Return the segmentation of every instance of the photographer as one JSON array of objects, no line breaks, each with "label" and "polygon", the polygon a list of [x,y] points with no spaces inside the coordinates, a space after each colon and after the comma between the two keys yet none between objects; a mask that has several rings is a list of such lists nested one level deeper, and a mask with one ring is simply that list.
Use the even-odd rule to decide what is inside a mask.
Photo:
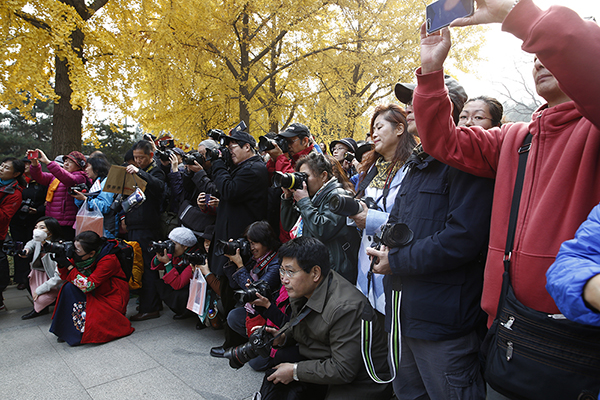
[{"label": "photographer", "polygon": [[0,166],[0,310],[5,309],[2,292],[10,284],[10,275],[8,259],[6,255],[2,249],[2,245],[8,232],[9,223],[21,205],[22,199],[22,190],[25,185],[22,175],[25,170],[24,163],[16,158],[10,157],[4,159]]},{"label": "photographer", "polygon": [[360,197],[372,199],[377,207],[368,207],[363,201],[361,212],[350,217],[362,232],[362,238],[358,255],[358,270],[357,287],[369,300],[374,308],[381,314],[385,314],[385,295],[383,285],[383,276],[369,274],[371,262],[366,253],[366,249],[372,246],[376,229],[386,222],[394,203],[406,171],[402,167],[411,154],[417,143],[415,137],[407,131],[407,123],[404,110],[395,104],[377,106],[371,118],[370,127],[370,132],[374,141],[374,149],[364,154],[361,169],[362,174],[359,181]]},{"label": "photographer", "polygon": [[[50,329],[58,338],[59,343],[65,341],[72,346],[87,343],[104,343],[131,334],[134,330],[125,315],[129,298],[129,290],[128,281],[116,255],[109,252],[115,246],[91,231],[85,231],[76,236],[72,244],[72,256],[69,260],[70,265],[62,265],[59,261],[59,269],[62,279],[66,281],[58,297]],[[71,251],[64,251],[68,257]],[[67,242],[61,245],[67,247]]]},{"label": "photographer", "polygon": [[[297,345],[298,357],[276,365],[273,370],[268,371],[262,389],[269,390],[273,398],[285,398],[288,393],[301,393],[300,399],[390,399],[392,395],[391,385],[374,383],[369,376],[361,357],[361,324],[363,312],[371,309],[369,302],[358,290],[330,268],[327,248],[316,238],[300,237],[286,243],[280,249],[281,264],[280,275],[291,299],[292,315],[289,323],[282,328],[284,334],[275,340],[274,345],[287,347]],[[375,318],[372,342],[374,367],[376,371],[386,373],[389,369],[386,357],[385,332]],[[276,333],[275,328],[267,328],[267,332]]]},{"label": "photographer", "polygon": [[[49,160],[42,150],[36,149],[35,151],[29,150],[28,153],[32,154],[32,163],[30,169],[32,177],[41,184],[48,187],[46,199],[46,216],[50,216],[56,218],[59,222],[62,228],[63,232],[61,236],[65,240],[72,240],[75,234],[75,229],[73,228],[78,210],[71,193],[70,189],[80,184],[85,184],[88,188],[91,183],[84,170],[87,163],[84,155],[77,151],[74,151],[69,154],[64,156],[64,165],[62,168],[57,162]],[[47,165],[49,173],[42,172],[39,161]]]},{"label": "photographer", "polygon": [[338,180],[333,176],[332,165],[322,154],[312,153],[296,162],[296,170],[306,176],[301,188],[293,190],[284,189],[284,196],[281,203],[281,219],[283,228],[291,232],[294,237],[303,236],[315,237],[325,243],[329,251],[332,269],[344,276],[352,284],[356,284],[358,250],[360,239],[357,229],[346,225],[346,218],[331,211],[329,204],[333,195],[350,196],[350,192],[344,190]]},{"label": "photographer", "polygon": [[[23,176],[25,183],[22,193],[22,202],[20,208],[10,221],[10,231],[13,241],[19,241],[25,243],[31,238],[31,233],[35,225],[37,220],[45,215],[45,200],[47,187],[40,184],[32,178],[30,172],[31,160],[25,157],[21,159],[25,165],[25,169]],[[27,288],[30,266],[27,260],[15,255],[13,258],[14,264],[14,281],[18,284],[17,289],[22,290]]]},{"label": "photographer", "polygon": [[169,234],[168,238],[173,242],[172,253],[165,249],[161,252],[157,252],[152,262],[152,270],[164,270],[165,274],[162,279],[156,282],[158,294],[163,302],[175,313],[172,319],[185,319],[193,316],[194,314],[186,308],[189,295],[189,286],[193,273],[192,265],[186,260],[185,255],[196,252],[197,238],[190,229],[183,227],[179,227],[172,230]]},{"label": "photographer", "polygon": [[354,167],[353,162],[356,157],[357,151],[357,144],[354,139],[350,138],[343,138],[343,139],[332,141],[330,145],[331,153],[336,160],[340,163],[346,174],[347,178],[353,177],[356,173],[356,169]]},{"label": "photographer", "polygon": [[218,151],[219,147],[218,143],[211,139],[207,139],[198,144],[198,152],[204,159],[204,163],[195,162],[191,165],[186,165],[186,172],[184,175],[184,188],[186,192],[186,199],[191,200],[197,198],[200,192],[211,194],[218,197],[218,194],[216,186],[212,179],[212,163],[213,157]]},{"label": "photographer", "polygon": [[137,175],[147,182],[145,192],[146,200],[137,207],[126,213],[125,220],[128,232],[128,240],[139,242],[144,260],[144,273],[142,277],[142,287],[140,293],[140,312],[130,317],[132,321],[141,321],[159,317],[160,299],[156,290],[156,282],[159,278],[157,271],[151,270],[150,265],[153,256],[148,251],[148,247],[151,241],[160,239],[160,208],[165,185],[165,176],[163,172],[157,165],[154,159],[153,145],[144,139],[133,145],[133,153],[135,165],[127,165],[127,173]]},{"label": "photographer", "polygon": [[[265,164],[255,152],[256,141],[249,133],[242,131],[235,131],[226,139],[227,149],[231,155],[231,159],[234,165],[232,169],[228,169],[223,158],[216,159],[213,163],[212,170],[214,182],[221,196],[217,212],[215,227],[215,239],[213,243],[213,253],[209,263],[213,273],[221,278],[221,294],[225,314],[235,307],[235,301],[232,290],[229,286],[223,272],[223,266],[228,259],[223,256],[214,256],[214,244],[219,240],[227,240],[241,237],[245,228],[254,222],[266,219],[267,213],[267,189],[269,185],[268,174]],[[241,343],[244,338],[236,338],[237,335],[226,326],[226,339],[224,347],[231,347]]]},{"label": "photographer", "polygon": [[103,191],[106,180],[110,167],[107,161],[102,157],[90,157],[86,166],[85,171],[89,178],[92,179],[93,183],[87,196],[78,190],[74,190],[75,203],[79,209],[87,198],[87,206],[91,211],[94,207],[104,215],[103,223],[103,229],[104,237],[109,238],[115,238],[117,233],[117,228],[115,211],[110,209],[116,194]]},{"label": "photographer", "polygon": [[[234,289],[245,289],[249,283],[255,283],[262,280],[268,286],[268,293],[261,293],[263,297],[272,298],[272,294],[278,291],[280,285],[279,272],[279,259],[277,255],[277,251],[280,245],[269,223],[265,221],[257,221],[248,226],[243,236],[247,240],[248,246],[241,251],[238,247],[234,254],[225,254],[229,261],[224,267],[224,271],[228,278],[230,286]],[[247,338],[246,320],[259,315],[250,303],[249,298],[246,303],[240,305],[229,312],[227,319],[228,326],[242,336]],[[216,356],[223,352],[223,348],[212,348],[211,355]],[[252,256],[248,261],[244,262],[242,256]],[[249,297],[247,291],[243,298]],[[240,254],[249,252],[251,254]]]},{"label": "photographer", "polygon": [[60,240],[61,228],[58,222],[55,218],[45,216],[36,221],[33,231],[33,238],[26,243],[23,252],[19,257],[26,261],[31,260],[29,264],[31,268],[29,275],[29,284],[34,306],[30,312],[21,316],[23,320],[34,318],[48,313],[50,305],[56,301],[60,288],[64,282],[60,277],[57,264],[43,249],[45,243]]}]

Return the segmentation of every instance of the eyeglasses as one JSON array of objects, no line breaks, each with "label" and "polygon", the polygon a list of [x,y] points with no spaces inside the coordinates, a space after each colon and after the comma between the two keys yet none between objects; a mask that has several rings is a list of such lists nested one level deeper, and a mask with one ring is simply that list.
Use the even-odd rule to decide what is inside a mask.
[{"label": "eyeglasses", "polygon": [[339,151],[345,151],[346,149],[345,147],[339,146],[339,147],[337,146],[333,148],[332,151],[332,152]]},{"label": "eyeglasses", "polygon": [[281,267],[279,270],[280,275],[281,277],[286,276],[289,278],[293,278],[298,271],[286,270],[285,268]]},{"label": "eyeglasses", "polygon": [[491,120],[491,118],[480,116],[472,116],[460,115],[459,117],[459,121],[465,122],[469,120],[470,119],[473,121],[477,122],[481,122],[485,120]]},{"label": "eyeglasses", "polygon": [[299,136],[298,138],[297,136],[296,139],[287,139],[287,143],[289,146],[293,145],[296,141],[300,140]]}]

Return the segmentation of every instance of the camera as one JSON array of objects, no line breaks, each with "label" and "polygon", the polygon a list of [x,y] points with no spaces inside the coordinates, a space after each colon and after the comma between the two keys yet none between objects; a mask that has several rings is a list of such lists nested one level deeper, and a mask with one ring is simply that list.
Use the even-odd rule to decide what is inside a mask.
[{"label": "camera", "polygon": [[236,255],[236,250],[240,249],[240,256],[243,258],[248,258],[251,254],[250,245],[249,241],[244,238],[240,238],[232,241],[218,240],[215,246],[215,256],[230,255]]},{"label": "camera", "polygon": [[307,182],[308,174],[300,172],[288,173],[284,173],[276,171],[273,179],[275,187],[280,187],[292,190],[303,189],[303,182]]},{"label": "camera", "polygon": [[[346,195],[334,194],[329,203],[330,209],[335,214],[347,217],[350,216],[355,215],[362,211],[362,206],[360,200],[354,198]],[[361,200],[366,204],[369,209],[378,209],[376,201],[370,197],[366,197]]]},{"label": "camera", "polygon": [[193,151],[184,155],[182,158],[183,163],[186,165],[195,165],[195,161],[196,162],[202,166],[203,166],[205,161],[205,157],[197,151]]},{"label": "camera", "polygon": [[171,149],[175,147],[174,140],[172,139],[163,139],[158,141],[157,145],[157,149],[156,153],[160,160],[166,162],[170,161],[170,156],[174,153]]},{"label": "camera", "polygon": [[203,265],[206,261],[208,256],[204,253],[197,252],[195,253],[184,253],[181,257],[184,263],[186,264],[199,265]]},{"label": "camera", "polygon": [[227,135],[221,130],[219,129],[210,129],[207,135],[221,146],[225,146],[226,142]]},{"label": "camera", "polygon": [[263,152],[271,150],[275,148],[274,142],[281,150],[284,153],[289,151],[287,140],[283,137],[277,135],[273,133],[269,133],[269,134],[259,137],[258,148],[259,152]]},{"label": "camera", "polygon": [[251,283],[241,290],[235,290],[241,303],[250,303],[258,298],[257,293],[264,297],[269,298],[271,297],[271,290],[269,284],[263,280],[259,280],[259,281]]},{"label": "camera", "polygon": [[43,247],[43,251],[47,253],[53,254],[52,259],[57,262],[61,266],[70,264],[68,258],[73,258],[76,252],[73,242],[69,241],[64,242],[48,242],[44,243]]},{"label": "camera", "polygon": [[269,358],[272,348],[273,336],[267,333],[265,325],[254,331],[249,337],[248,343],[226,350],[223,357],[228,359],[230,367],[237,369],[241,368],[244,364],[260,355],[265,358]]},{"label": "camera", "polygon": [[374,237],[372,247],[379,250],[382,244],[390,248],[395,248],[408,245],[413,239],[414,235],[413,231],[404,223],[400,223],[394,224],[386,223],[379,228],[378,231]]},{"label": "camera", "polygon": [[82,193],[87,193],[88,189],[87,185],[84,183],[80,183],[76,185],[69,188],[69,193],[70,195],[74,195],[76,194],[75,191],[78,191]]},{"label": "camera", "polygon": [[26,199],[24,199],[21,204],[20,212],[27,213],[29,213],[30,209],[32,208],[33,200],[30,198]]},{"label": "camera", "polygon": [[157,241],[159,242],[152,241],[148,247],[148,252],[151,253],[157,253],[161,255],[163,255],[165,250],[167,251],[167,254],[173,254],[174,252],[174,248],[175,244],[174,242],[170,240],[165,240],[167,241]]},{"label": "camera", "polygon": [[344,155],[343,159],[348,162],[352,163],[352,162],[355,158],[355,154],[350,152],[346,152]]},{"label": "camera", "polygon": [[24,247],[24,243],[20,241],[6,241],[3,245],[1,250],[9,256],[21,255],[25,255]]}]

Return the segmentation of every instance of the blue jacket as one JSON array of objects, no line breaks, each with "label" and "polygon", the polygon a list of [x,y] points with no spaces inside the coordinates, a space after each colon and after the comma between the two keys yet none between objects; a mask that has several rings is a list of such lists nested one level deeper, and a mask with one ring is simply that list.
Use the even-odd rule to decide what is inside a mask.
[{"label": "blue jacket", "polygon": [[566,241],[562,244],[555,261],[548,270],[546,274],[547,280],[546,288],[556,303],[560,311],[570,320],[584,324],[600,326],[600,313],[592,310],[584,303],[582,295],[584,287],[588,280],[600,273],[600,204],[592,209],[587,219],[576,232],[574,239]]},{"label": "blue jacket", "polygon": [[[494,180],[476,177],[445,165],[423,152],[409,158],[406,168],[408,168],[389,218],[390,223],[404,222],[414,233],[414,238],[407,246],[390,249],[389,258],[392,274],[383,279],[387,296],[391,289],[402,290],[401,305],[401,329],[404,336],[434,341],[454,339],[465,335],[480,327],[484,328],[485,316],[480,306],[485,258],[488,239]],[[390,307],[391,301],[386,299],[386,325],[389,326]]]}]

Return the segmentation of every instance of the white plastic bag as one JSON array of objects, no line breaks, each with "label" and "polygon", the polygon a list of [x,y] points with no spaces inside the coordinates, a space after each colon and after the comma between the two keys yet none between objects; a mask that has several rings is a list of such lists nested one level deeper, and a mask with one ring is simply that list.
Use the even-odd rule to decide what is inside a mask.
[{"label": "white plastic bag", "polygon": [[88,199],[86,199],[80,208],[76,217],[76,235],[82,232],[87,231],[92,231],[96,233],[100,236],[104,236],[104,231],[103,224],[104,218],[102,213],[94,206],[92,206],[92,210],[89,209]]}]

